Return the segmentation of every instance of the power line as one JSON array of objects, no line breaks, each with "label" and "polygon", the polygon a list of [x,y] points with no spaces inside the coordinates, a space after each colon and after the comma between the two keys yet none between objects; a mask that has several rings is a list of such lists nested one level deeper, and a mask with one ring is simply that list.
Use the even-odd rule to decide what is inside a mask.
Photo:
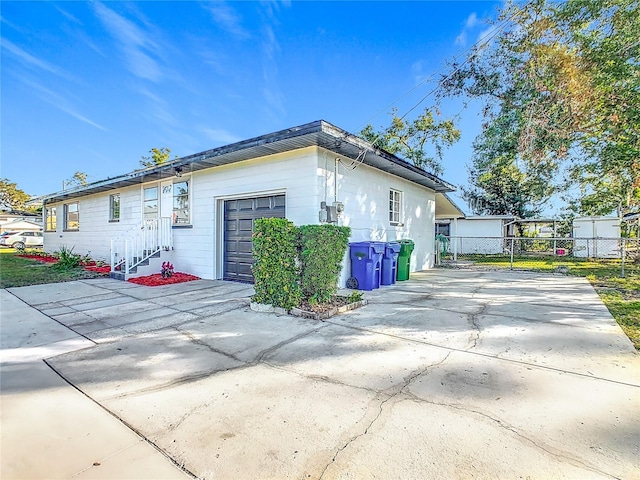
[{"label": "power line", "polygon": [[[384,111],[392,107],[415,90],[430,82],[439,72],[451,67],[445,64],[429,75],[419,83],[402,94],[389,104],[381,109],[360,126],[365,126]],[[477,48],[481,42],[486,43],[491,40],[506,27],[511,18],[508,18],[499,23],[502,24],[494,30],[490,38],[484,37],[478,39],[475,43],[456,55],[457,56],[464,56],[468,57],[458,66],[454,67],[454,71],[444,77],[446,78],[450,77],[453,73],[466,63],[467,63],[469,58],[467,54]],[[424,96],[420,103],[438,89],[436,88]],[[400,118],[404,118],[408,112]]]},{"label": "power line", "polygon": [[[449,78],[468,62],[470,59],[469,53],[474,50],[489,43],[501,33],[513,19],[519,11],[514,9],[507,17],[503,19],[491,33],[480,38],[476,42],[461,53],[456,56],[465,56],[464,61],[458,65],[454,65],[453,70],[442,78],[443,80]],[[391,107],[403,98],[432,79],[432,78],[450,65],[444,65],[438,69],[418,84],[407,91],[386,107],[378,112],[366,122],[362,125],[367,125],[383,111]],[[439,86],[436,86],[425,95],[399,118],[402,120],[415,109],[438,90]],[[381,132],[376,133],[374,139],[370,142],[373,147],[384,133],[388,132],[391,127],[388,127]],[[521,9],[524,10],[536,0],[531,0]]]}]

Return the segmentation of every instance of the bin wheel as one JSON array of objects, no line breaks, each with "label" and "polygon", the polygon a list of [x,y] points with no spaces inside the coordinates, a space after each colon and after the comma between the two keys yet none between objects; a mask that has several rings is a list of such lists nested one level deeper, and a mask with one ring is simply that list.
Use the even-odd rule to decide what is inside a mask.
[{"label": "bin wheel", "polygon": [[347,288],[357,290],[359,285],[357,278],[353,277],[349,277],[351,278],[348,278],[346,284]]}]

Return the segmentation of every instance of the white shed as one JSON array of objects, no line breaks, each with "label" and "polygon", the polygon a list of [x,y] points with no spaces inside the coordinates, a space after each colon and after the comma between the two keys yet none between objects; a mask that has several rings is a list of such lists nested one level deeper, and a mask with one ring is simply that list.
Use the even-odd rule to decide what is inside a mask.
[{"label": "white shed", "polygon": [[[448,229],[451,243],[450,250],[458,254],[500,254],[504,253],[505,249],[504,237],[513,236],[515,222],[516,218],[512,216],[502,215],[486,215],[484,216],[468,216],[464,218],[450,220]],[[438,225],[442,226],[443,222]]]},{"label": "white shed", "polygon": [[620,257],[620,221],[618,217],[598,216],[588,216],[586,217],[577,217],[573,220],[574,254],[575,257],[589,258],[615,258]]}]

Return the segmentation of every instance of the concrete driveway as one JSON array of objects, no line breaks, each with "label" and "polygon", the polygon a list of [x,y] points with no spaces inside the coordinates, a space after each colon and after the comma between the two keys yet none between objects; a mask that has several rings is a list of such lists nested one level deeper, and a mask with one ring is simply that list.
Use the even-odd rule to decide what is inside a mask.
[{"label": "concrete driveway", "polygon": [[[435,270],[412,275],[411,280],[365,294],[370,305],[323,322],[254,312],[247,306],[252,287],[234,283],[201,281],[166,287],[149,288],[106,279],[12,289],[8,292],[69,329],[70,340],[82,343],[48,357],[46,363],[65,379],[128,425],[191,475],[204,478],[328,478],[435,479],[468,478],[640,478],[640,358],[585,279],[554,275],[464,270]],[[4,367],[33,354],[22,332],[5,333],[3,317]]]}]

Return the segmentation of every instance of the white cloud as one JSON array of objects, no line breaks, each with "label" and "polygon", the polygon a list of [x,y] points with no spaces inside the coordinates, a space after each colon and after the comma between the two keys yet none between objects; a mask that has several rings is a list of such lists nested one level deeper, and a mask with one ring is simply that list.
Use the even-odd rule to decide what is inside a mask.
[{"label": "white cloud", "polygon": [[203,127],[199,130],[205,135],[212,141],[218,143],[225,144],[229,144],[237,142],[243,139],[230,133],[223,129],[216,129]]},{"label": "white cloud", "polygon": [[58,6],[54,6],[64,17],[73,22],[80,25],[83,25],[81,21],[71,14],[67,12]]},{"label": "white cloud", "polygon": [[36,93],[39,98],[58,109],[82,122],[101,130],[106,131],[106,128],[88,118],[79,112],[77,110],[68,99],[34,81],[23,78],[22,83],[31,88],[34,93]]},{"label": "white cloud", "polygon": [[153,93],[145,88],[139,88],[138,92],[149,100],[150,110],[144,113],[150,120],[166,126],[166,125],[175,127],[178,126],[178,121],[172,113],[169,105],[166,100]]},{"label": "white cloud", "polygon": [[484,22],[480,19],[475,11],[468,15],[468,16],[464,22],[462,30],[459,35],[455,39],[454,44],[462,47],[466,47],[470,31]]},{"label": "white cloud", "polygon": [[231,35],[241,39],[249,38],[250,36],[249,32],[241,25],[242,20],[239,14],[232,7],[225,3],[220,2],[203,4],[203,7],[210,13],[215,24]]},{"label": "white cloud", "polygon": [[477,42],[480,46],[484,46],[482,44],[489,42],[494,39],[490,38],[491,37],[492,37],[498,28],[494,25],[493,25],[488,28],[482,31],[478,36],[478,38]]},{"label": "white cloud", "polygon": [[62,69],[51,63],[37,58],[6,39],[2,39],[2,47],[16,57],[26,66],[46,71],[67,79],[72,79],[71,75]]},{"label": "white cloud", "polygon": [[466,46],[467,42],[467,34],[466,30],[463,30],[456,38],[454,42],[455,45]]},{"label": "white cloud", "polygon": [[151,81],[158,82],[164,78],[163,69],[159,62],[158,58],[162,48],[153,37],[131,21],[113,11],[97,1],[94,5],[94,9],[97,16],[111,35],[118,41],[123,53],[128,70],[136,76]]},{"label": "white cloud", "polygon": [[411,72],[413,76],[415,86],[424,82],[428,78],[424,71],[424,65],[422,60],[418,60],[412,64],[411,68]]},{"label": "white cloud", "polygon": [[479,24],[480,22],[475,12],[472,12],[467,19],[465,23],[465,27],[468,28],[472,28]]}]

